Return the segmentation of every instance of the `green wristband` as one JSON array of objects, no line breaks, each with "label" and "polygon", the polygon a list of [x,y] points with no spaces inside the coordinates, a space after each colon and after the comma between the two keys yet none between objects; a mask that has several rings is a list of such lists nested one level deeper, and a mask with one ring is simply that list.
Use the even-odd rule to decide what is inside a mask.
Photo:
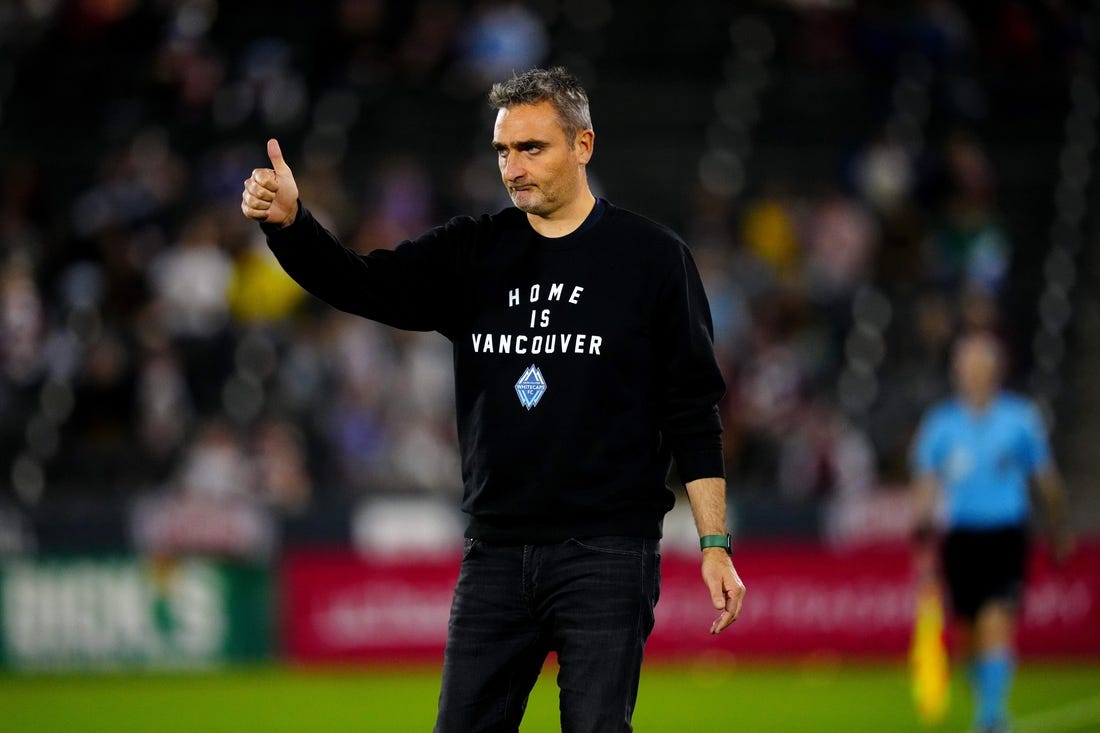
[{"label": "green wristband", "polygon": [[725,550],[728,554],[732,554],[732,539],[730,533],[719,535],[705,535],[700,538],[700,547],[702,551],[709,548],[720,548]]}]

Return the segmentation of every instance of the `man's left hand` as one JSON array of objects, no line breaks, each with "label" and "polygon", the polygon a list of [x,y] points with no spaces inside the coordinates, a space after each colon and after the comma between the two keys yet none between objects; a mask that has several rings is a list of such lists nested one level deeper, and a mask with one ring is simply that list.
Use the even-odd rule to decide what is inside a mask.
[{"label": "man's left hand", "polygon": [[740,614],[746,590],[735,569],[730,558],[722,548],[709,548],[703,551],[702,572],[703,580],[710,592],[714,608],[721,612],[711,626],[710,634],[719,634],[736,620]]}]

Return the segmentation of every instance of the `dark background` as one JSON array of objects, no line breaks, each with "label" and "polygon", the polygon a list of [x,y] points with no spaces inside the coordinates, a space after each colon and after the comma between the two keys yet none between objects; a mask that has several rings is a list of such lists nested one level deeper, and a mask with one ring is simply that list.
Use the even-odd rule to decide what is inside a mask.
[{"label": "dark background", "polygon": [[[390,247],[451,216],[507,206],[488,145],[492,115],[483,98],[490,83],[534,65],[565,64],[581,77],[591,97],[598,148],[589,172],[599,194],[676,228],[692,247],[708,288],[729,392],[723,404],[731,493],[740,534],[803,536],[822,533],[827,506],[892,496],[907,479],[907,448],[922,410],[950,390],[946,369],[952,337],[967,327],[992,329],[1011,354],[1009,384],[1035,398],[1049,420],[1081,529],[1097,526],[1098,338],[1095,155],[1097,109],[1095,20],[1082,4],[1051,2],[782,3],[464,2],[453,0],[249,3],[88,1],[4,3],[0,14],[0,552],[123,548],[144,542],[143,502],[189,501],[259,512],[284,543],[347,542],[352,508],[374,497],[432,497],[456,506],[459,487],[447,343],[437,335],[403,334],[334,313],[288,286],[265,256],[258,230],[238,213],[240,184],[265,158],[264,141],[278,136],[308,203],[352,248]],[[271,538],[227,543],[269,551]]]}]

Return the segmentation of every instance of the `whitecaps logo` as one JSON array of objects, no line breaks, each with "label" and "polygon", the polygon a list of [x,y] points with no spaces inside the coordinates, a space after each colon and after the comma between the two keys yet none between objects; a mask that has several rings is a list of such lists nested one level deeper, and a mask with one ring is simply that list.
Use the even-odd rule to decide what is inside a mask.
[{"label": "whitecaps logo", "polygon": [[540,400],[547,389],[547,384],[543,375],[537,366],[531,364],[523,373],[515,385],[515,389],[520,402],[527,410],[531,410]]}]

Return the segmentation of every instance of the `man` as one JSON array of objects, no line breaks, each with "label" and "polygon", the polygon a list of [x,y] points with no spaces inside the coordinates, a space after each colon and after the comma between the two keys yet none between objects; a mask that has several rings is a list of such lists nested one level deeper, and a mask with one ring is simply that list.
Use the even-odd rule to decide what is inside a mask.
[{"label": "man", "polygon": [[533,685],[550,650],[557,653],[563,731],[630,731],[643,651],[660,589],[658,544],[663,517],[674,501],[664,482],[673,457],[686,487],[701,538],[703,578],[719,615],[709,630],[716,635],[738,618],[745,590],[730,560],[717,401],[725,389],[713,355],[711,318],[700,280],[686,245],[669,230],[592,195],[585,172],[595,146],[587,95],[577,80],[561,67],[532,70],[493,87],[489,98],[497,113],[492,140],[504,184],[515,206],[493,215],[457,218],[391,251],[377,250],[362,257],[344,248],[300,205],[296,183],[276,141],[267,143],[272,169],[257,169],[246,182],[241,205],[245,216],[262,223],[272,249],[289,274],[314,295],[341,309],[400,328],[439,331],[453,342],[457,416],[468,527],[449,625],[436,731],[516,731]]},{"label": "man", "polygon": [[1053,462],[1041,417],[1030,402],[999,389],[1004,359],[998,342],[986,333],[966,335],[956,345],[952,364],[958,396],[931,409],[920,426],[914,449],[919,573],[926,579],[933,573],[931,542],[938,500],[942,491],[947,530],[941,549],[943,571],[961,645],[970,662],[970,678],[975,700],[975,730],[983,733],[1008,730],[1006,702],[1013,674],[1015,622],[1028,555],[1029,483],[1033,483],[1048,524],[1051,546],[1057,560],[1064,560],[1071,547],[1066,527],[1062,483]]}]

